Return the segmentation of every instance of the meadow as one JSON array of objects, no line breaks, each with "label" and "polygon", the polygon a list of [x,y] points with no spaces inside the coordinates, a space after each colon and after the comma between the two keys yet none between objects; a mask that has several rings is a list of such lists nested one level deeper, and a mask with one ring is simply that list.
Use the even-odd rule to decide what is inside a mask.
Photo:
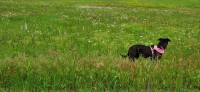
[{"label": "meadow", "polygon": [[[85,92],[112,91],[110,92],[120,91],[135,92],[146,91],[147,81],[149,75],[151,74],[150,91],[155,92],[171,91],[184,92],[196,92],[200,91],[200,45],[199,41],[200,35],[200,1],[198,0],[138,0],[81,0],[79,1],[75,0],[0,0],[0,92],[13,91],[72,91]],[[164,55],[161,60],[154,62],[152,70],[150,71],[151,60],[140,58],[136,62],[131,62],[127,59],[121,58],[120,54],[127,54],[128,48],[135,44],[139,44],[150,45],[158,43],[157,38],[170,38],[171,40]]]}]

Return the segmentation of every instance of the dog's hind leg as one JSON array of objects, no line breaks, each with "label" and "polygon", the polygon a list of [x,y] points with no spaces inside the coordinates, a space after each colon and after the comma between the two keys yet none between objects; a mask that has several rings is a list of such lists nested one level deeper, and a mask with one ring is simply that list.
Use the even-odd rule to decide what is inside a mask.
[{"label": "dog's hind leg", "polygon": [[131,57],[129,57],[130,62],[131,61],[135,61],[135,58]]},{"label": "dog's hind leg", "polygon": [[140,54],[140,53],[137,52],[135,55],[135,58],[138,59]]},{"label": "dog's hind leg", "polygon": [[133,61],[139,58],[139,53],[133,53],[135,54],[131,54],[129,57],[130,60]]},{"label": "dog's hind leg", "polygon": [[133,50],[129,52],[128,55],[130,60],[133,61],[134,61],[134,60],[139,58],[139,52],[138,54],[136,50]]}]

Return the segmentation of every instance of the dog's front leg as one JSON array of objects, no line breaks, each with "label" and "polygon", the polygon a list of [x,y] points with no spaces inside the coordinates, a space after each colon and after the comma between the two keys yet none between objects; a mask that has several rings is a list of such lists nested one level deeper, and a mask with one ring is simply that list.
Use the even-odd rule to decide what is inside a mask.
[{"label": "dog's front leg", "polygon": [[158,54],[156,58],[159,60],[161,59],[162,55],[163,54]]},{"label": "dog's front leg", "polygon": [[151,58],[150,56],[151,61],[154,61],[155,59],[156,58],[152,56]]}]

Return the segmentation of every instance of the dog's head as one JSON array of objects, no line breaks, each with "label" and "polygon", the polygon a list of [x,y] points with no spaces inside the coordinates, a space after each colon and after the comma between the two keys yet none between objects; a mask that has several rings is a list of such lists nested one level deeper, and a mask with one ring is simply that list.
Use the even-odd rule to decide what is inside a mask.
[{"label": "dog's head", "polygon": [[165,50],[166,48],[166,47],[168,44],[168,42],[172,41],[168,38],[160,38],[158,39],[159,43],[157,44],[161,45]]}]

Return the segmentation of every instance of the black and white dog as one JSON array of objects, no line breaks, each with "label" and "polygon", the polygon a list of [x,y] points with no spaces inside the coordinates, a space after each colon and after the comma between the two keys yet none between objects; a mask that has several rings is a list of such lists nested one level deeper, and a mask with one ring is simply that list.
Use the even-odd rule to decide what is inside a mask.
[{"label": "black and white dog", "polygon": [[162,55],[163,55],[166,48],[168,44],[168,42],[172,41],[168,38],[160,38],[157,40],[160,42],[156,45],[147,46],[143,45],[134,45],[130,47],[127,55],[121,55],[122,57],[126,57],[128,56],[130,60],[134,61],[134,60],[139,58],[140,55],[144,57],[145,58],[151,57],[149,58],[154,59],[161,59]]}]

